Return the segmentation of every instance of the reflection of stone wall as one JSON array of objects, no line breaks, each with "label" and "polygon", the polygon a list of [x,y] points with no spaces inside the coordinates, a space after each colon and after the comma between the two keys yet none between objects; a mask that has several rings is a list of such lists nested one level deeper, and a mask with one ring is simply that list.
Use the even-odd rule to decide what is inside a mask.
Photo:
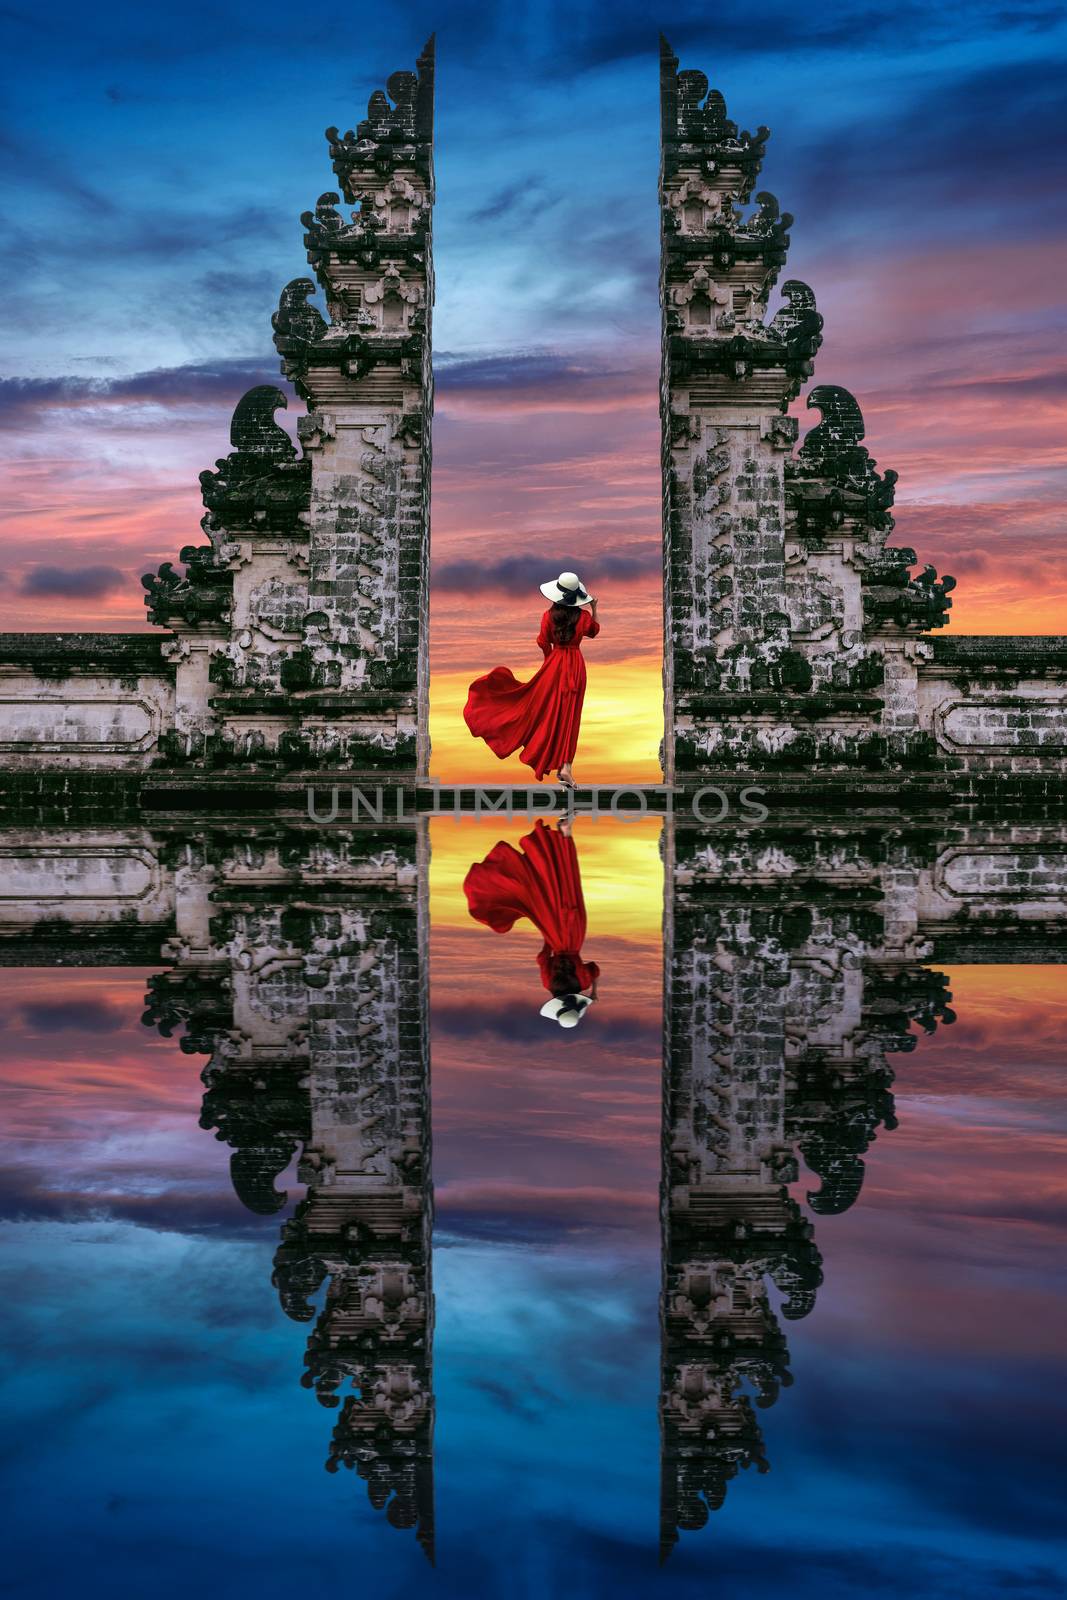
[{"label": "reflection of stone wall", "polygon": [[[975,821],[951,825],[917,819],[907,831],[887,829],[883,824],[812,824],[803,831],[787,823],[751,827],[742,833],[704,832],[678,827],[672,831],[673,880],[680,892],[716,895],[726,884],[745,884],[747,894],[800,903],[811,883],[853,902],[852,917],[866,904],[864,944],[867,959],[893,963],[920,957],[935,938],[941,951],[951,951],[952,939],[979,925],[993,929],[1058,928],[1067,915],[1067,823],[1021,819],[1013,824]],[[870,941],[871,929],[878,929],[881,954]],[[1053,934],[1049,931],[1049,959],[1055,959]]]},{"label": "reflection of stone wall", "polygon": [[77,963],[78,943],[89,936],[155,931],[155,950],[159,948],[174,924],[174,881],[154,838],[147,830],[97,829],[0,829],[0,942],[5,934],[48,934],[57,948]]},{"label": "reflection of stone wall", "polygon": [[89,833],[69,831],[48,834],[0,832],[0,927],[32,927],[44,921],[62,926],[93,924],[103,926],[132,922],[159,925],[169,914],[173,901],[173,886],[150,835],[96,830]]}]

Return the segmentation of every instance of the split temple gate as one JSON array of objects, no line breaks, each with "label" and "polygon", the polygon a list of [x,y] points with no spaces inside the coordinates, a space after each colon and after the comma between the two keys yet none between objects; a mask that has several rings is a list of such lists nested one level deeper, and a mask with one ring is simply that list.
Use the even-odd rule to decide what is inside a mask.
[{"label": "split temple gate", "polygon": [[[336,182],[301,219],[311,276],[287,284],[272,322],[283,371],[308,409],[298,420],[299,450],[275,418],[288,401],[280,388],[253,388],[234,411],[230,453],[201,475],[206,539],[143,581],[154,633],[0,635],[0,744],[7,801],[156,800],[227,790],[246,807],[300,792],[300,779],[331,772],[411,787],[428,774],[427,634],[430,468],[434,50],[431,39],[413,71],[394,72],[353,131],[326,131]],[[865,447],[860,406],[846,390],[820,381],[806,396],[821,418],[796,449],[797,421],[786,412],[812,374],[823,327],[811,288],[787,278],[781,308],[769,316],[769,297],[785,263],[792,219],[758,183],[769,130],[741,131],[701,71],[685,70],[661,42],[665,773],[684,790],[706,779],[775,780],[777,789],[824,802],[874,793],[880,805],[902,796],[1049,795],[1067,776],[1067,639],[940,636],[954,583],[889,541],[896,473],[879,470]]]}]

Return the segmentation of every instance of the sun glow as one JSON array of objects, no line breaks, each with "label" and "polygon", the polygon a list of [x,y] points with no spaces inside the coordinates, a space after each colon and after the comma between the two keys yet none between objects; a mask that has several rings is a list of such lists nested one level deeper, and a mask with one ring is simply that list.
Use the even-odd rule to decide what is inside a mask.
[{"label": "sun glow", "polygon": [[[661,779],[659,748],[663,733],[663,705],[659,655],[637,656],[600,666],[591,660],[574,774],[582,783],[658,783]],[[476,672],[434,672],[430,686],[431,776],[445,783],[533,784],[533,773],[516,756],[501,762],[483,742],[472,737],[462,717],[469,684]]]},{"label": "sun glow", "polygon": [[[663,913],[663,872],[659,849],[660,819],[649,817],[627,823],[577,816],[573,827],[591,936],[612,937],[659,948]],[[433,929],[472,927],[462,884],[471,864],[484,858],[499,839],[516,846],[536,826],[532,819],[484,817],[474,820],[439,817],[431,821],[430,916]],[[525,921],[519,927],[532,931]]]}]

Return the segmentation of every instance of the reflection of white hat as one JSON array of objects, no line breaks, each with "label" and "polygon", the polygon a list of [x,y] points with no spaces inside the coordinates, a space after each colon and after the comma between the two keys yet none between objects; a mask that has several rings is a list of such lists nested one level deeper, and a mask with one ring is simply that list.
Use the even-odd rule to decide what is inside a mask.
[{"label": "reflection of white hat", "polygon": [[560,574],[557,580],[552,580],[540,585],[540,592],[548,599],[559,604],[584,606],[590,603],[591,597],[585,589],[577,575],[571,572],[565,572]]},{"label": "reflection of white hat", "polygon": [[555,1021],[562,1027],[571,1028],[576,1026],[592,1002],[590,997],[580,994],[571,994],[560,996],[554,996],[541,1007],[540,1015]]}]

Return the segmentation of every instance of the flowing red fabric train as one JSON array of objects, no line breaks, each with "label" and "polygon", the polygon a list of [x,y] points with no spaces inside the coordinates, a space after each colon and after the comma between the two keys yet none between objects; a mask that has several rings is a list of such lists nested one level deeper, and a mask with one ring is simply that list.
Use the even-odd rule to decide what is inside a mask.
[{"label": "flowing red fabric train", "polygon": [[552,643],[551,610],[544,613],[537,642],[546,659],[534,677],[523,684],[508,667],[497,667],[471,684],[463,716],[473,736],[483,738],[501,760],[519,751],[521,761],[533,769],[538,779],[575,758],[586,685],[586,668],[580,645],[582,638],[596,638],[601,626],[585,609],[579,614],[572,642],[562,645]]},{"label": "flowing red fabric train", "polygon": [[545,941],[537,958],[544,987],[552,993],[578,992],[591,987],[600,970],[596,962],[585,962],[581,956],[587,923],[577,851],[572,839],[537,820],[533,832],[522,839],[518,850],[503,840],[497,843],[482,861],[471,865],[463,884],[471,916],[499,933],[508,932],[519,918],[528,917]]}]

